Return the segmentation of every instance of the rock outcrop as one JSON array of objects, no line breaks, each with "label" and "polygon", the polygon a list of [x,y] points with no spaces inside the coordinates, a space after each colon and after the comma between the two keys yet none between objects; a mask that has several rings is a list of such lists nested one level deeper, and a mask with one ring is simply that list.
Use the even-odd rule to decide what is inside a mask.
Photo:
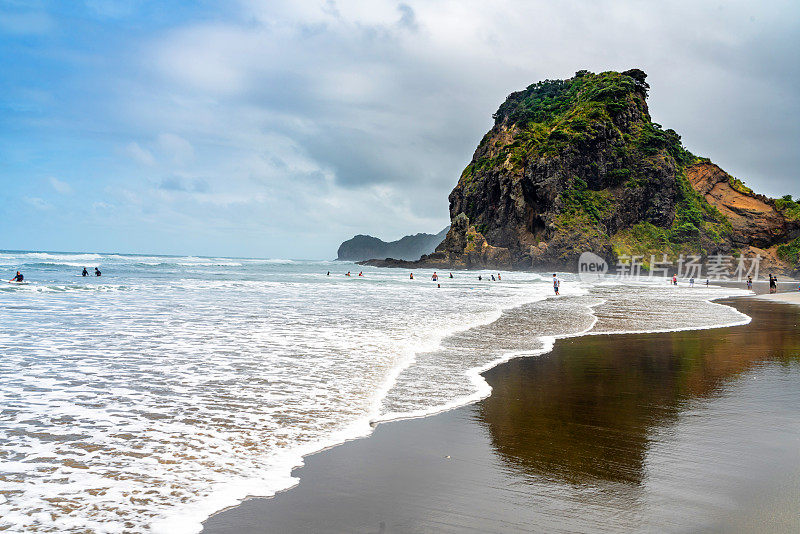
[{"label": "rock outcrop", "polygon": [[[774,267],[790,273],[796,267],[800,253],[800,206],[789,197],[775,200],[756,194],[707,159],[697,157],[683,147],[678,133],[652,122],[646,101],[649,87],[644,71],[636,69],[596,74],[581,70],[568,80],[545,80],[509,96],[494,115],[495,124],[482,140],[450,196],[451,229],[435,252],[403,266],[576,270],[579,255],[588,250],[614,263],[620,256],[643,256],[646,268],[649,255],[733,255],[761,249],[776,259]],[[389,260],[374,264],[393,265]]]},{"label": "rock outcrop", "polygon": [[407,236],[395,241],[389,242],[367,235],[357,235],[341,244],[337,253],[337,260],[348,261],[361,261],[376,258],[386,258],[391,257],[403,260],[417,260],[423,255],[433,252],[444,239],[449,228],[447,227],[437,234],[420,233]]}]

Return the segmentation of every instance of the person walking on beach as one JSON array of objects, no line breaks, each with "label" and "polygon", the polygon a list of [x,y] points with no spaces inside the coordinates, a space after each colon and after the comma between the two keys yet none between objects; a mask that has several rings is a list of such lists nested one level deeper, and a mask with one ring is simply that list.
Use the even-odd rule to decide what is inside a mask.
[{"label": "person walking on beach", "polygon": [[769,293],[777,293],[777,278],[770,274],[769,277]]},{"label": "person walking on beach", "polygon": [[88,276],[88,272],[86,268],[84,267],[82,271],[82,277],[86,277]]},{"label": "person walking on beach", "polygon": [[750,276],[748,276],[747,283],[747,288],[748,290],[752,290],[752,277]]},{"label": "person walking on beach", "polygon": [[677,276],[675,275],[674,274],[672,279],[673,285],[677,286],[678,284],[677,280]]},{"label": "person walking on beach", "polygon": [[560,285],[560,280],[558,279],[556,274],[554,272],[553,277],[553,283],[554,291],[555,295],[560,295],[559,291]]},{"label": "person walking on beach", "polygon": [[17,271],[16,274],[9,282],[21,282],[24,280],[24,276],[19,272],[21,271]]},{"label": "person walking on beach", "polygon": [[101,275],[101,274],[100,270],[96,267],[95,268],[95,273],[94,273],[96,277],[100,277]]}]

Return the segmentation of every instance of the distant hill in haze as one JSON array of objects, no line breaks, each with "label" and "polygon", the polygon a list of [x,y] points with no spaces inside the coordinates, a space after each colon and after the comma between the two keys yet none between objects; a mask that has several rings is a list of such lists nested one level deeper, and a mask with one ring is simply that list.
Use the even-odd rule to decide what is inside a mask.
[{"label": "distant hill in haze", "polygon": [[449,229],[449,225],[437,234],[419,233],[415,235],[409,235],[395,241],[387,242],[375,237],[367,235],[357,235],[341,244],[337,253],[337,260],[346,261],[360,261],[374,259],[394,258],[404,260],[417,260],[423,255],[432,253],[444,239]]}]

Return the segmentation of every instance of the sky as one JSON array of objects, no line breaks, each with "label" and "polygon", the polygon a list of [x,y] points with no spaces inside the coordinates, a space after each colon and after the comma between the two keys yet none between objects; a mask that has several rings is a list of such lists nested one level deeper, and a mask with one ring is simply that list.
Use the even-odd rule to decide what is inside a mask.
[{"label": "sky", "polygon": [[80,1],[0,0],[0,249],[111,252],[316,259],[333,259],[340,242],[362,232],[389,240],[417,232],[436,233],[449,223],[448,196],[482,136],[492,125],[491,115],[508,94],[542,79],[566,78],[582,68],[593,71],[643,69],[651,86],[649,102],[653,120],[680,133],[689,151],[708,157],[761,194],[800,196],[800,4],[796,2],[599,1],[373,0],[226,0],[185,2],[93,0]]}]

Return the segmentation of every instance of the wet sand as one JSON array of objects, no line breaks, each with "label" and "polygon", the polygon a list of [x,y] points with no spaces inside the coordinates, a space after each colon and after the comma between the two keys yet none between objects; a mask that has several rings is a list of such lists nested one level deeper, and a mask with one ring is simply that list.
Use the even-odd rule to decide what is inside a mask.
[{"label": "wet sand", "polygon": [[481,402],[431,417],[379,425],[371,437],[353,441],[306,458],[306,465],[294,472],[302,480],[298,486],[269,499],[251,499],[206,521],[204,533],[251,533],[594,532],[800,532],[800,306],[780,305],[753,297],[727,301],[754,319],[748,326],[668,333],[587,336],[557,341],[553,351],[541,357],[514,360],[484,373],[494,392]]}]

